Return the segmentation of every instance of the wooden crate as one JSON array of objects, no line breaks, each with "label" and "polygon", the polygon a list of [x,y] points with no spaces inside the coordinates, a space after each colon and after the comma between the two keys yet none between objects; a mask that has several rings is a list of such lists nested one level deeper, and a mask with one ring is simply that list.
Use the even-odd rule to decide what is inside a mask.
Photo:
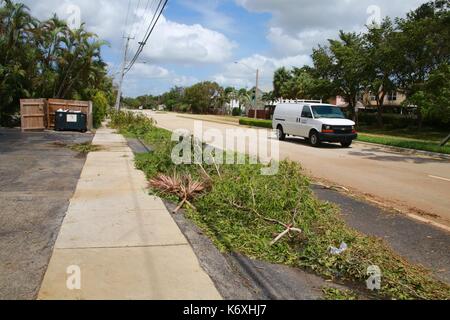
[{"label": "wooden crate", "polygon": [[88,101],[63,100],[59,99],[48,99],[47,104],[47,128],[53,129],[55,125],[55,112],[60,109],[66,110],[77,111],[87,114],[88,118],[88,129],[91,130],[92,128],[92,102]]},{"label": "wooden crate", "polygon": [[22,131],[35,130],[43,130],[47,127],[46,108],[46,99],[20,99],[21,125]]}]

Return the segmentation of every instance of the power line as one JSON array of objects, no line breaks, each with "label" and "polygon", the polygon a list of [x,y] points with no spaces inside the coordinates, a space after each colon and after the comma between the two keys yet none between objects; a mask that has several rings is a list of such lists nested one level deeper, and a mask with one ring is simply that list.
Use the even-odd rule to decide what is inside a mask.
[{"label": "power line", "polygon": [[[134,12],[134,18],[133,22],[132,27],[134,27],[134,25],[138,22],[139,18],[138,14],[141,2],[141,0],[138,0],[138,2],[136,8]],[[134,37],[137,35],[135,34],[132,36]]]},{"label": "power line", "polygon": [[[134,65],[136,61],[142,52],[144,48],[147,43],[149,38],[153,32],[155,28],[155,27],[159,20],[168,2],[168,0],[160,0],[156,11],[150,24],[146,34],[144,37],[143,41],[139,43],[139,47],[135,55],[130,63],[127,68],[126,73],[128,73]],[[161,6],[162,2],[163,4],[161,8]]]},{"label": "power line", "polygon": [[[128,31],[129,14],[130,14],[132,0],[129,0],[128,3],[127,12],[124,23],[123,28],[122,38],[122,42],[120,51],[121,53],[124,49],[126,42],[127,42],[126,38],[126,33],[130,33]],[[113,70],[112,75],[115,79],[115,75],[120,73],[119,68],[120,70],[120,64],[118,65],[116,65]]]},{"label": "power line", "polygon": [[[143,20],[140,27],[138,32],[136,33],[139,34],[143,33],[147,24],[147,16],[150,14],[148,13],[152,13],[154,9],[152,9],[156,3],[158,1],[156,0],[152,0],[151,5],[150,4],[150,0],[147,0],[147,3],[145,7],[143,16]],[[136,48],[136,53],[139,48],[139,43],[138,46]]]},{"label": "power line", "polygon": [[139,42],[139,45],[137,50],[132,60],[128,66],[127,71],[131,69],[131,68],[135,63],[142,51],[147,39],[149,34],[153,28],[152,27],[156,17],[157,17],[158,13],[158,12],[163,1],[164,0],[160,0],[157,7],[154,12],[153,15],[152,19],[146,32],[144,36],[144,37],[143,41]]},{"label": "power line", "polygon": [[[141,53],[154,29],[163,11],[167,4],[168,0],[164,0],[160,0],[158,6],[153,15],[153,17],[145,34],[142,42],[139,42],[139,46],[137,51],[127,68],[127,56],[129,49],[130,40],[134,39],[134,37],[131,37],[129,33],[126,38],[126,42],[123,61],[122,68],[117,95],[116,104],[116,109],[120,111],[120,102],[122,90],[123,81],[126,74],[133,66]],[[126,21],[126,27],[128,24],[129,15],[131,8],[131,0],[129,0],[129,3]],[[136,10],[138,11],[140,6],[141,0],[139,0],[138,5]],[[148,7],[150,0],[148,0],[145,12]],[[146,18],[145,20],[146,13],[144,12],[144,25]],[[138,18],[137,12],[134,13]],[[161,8],[163,1],[164,3]]]}]

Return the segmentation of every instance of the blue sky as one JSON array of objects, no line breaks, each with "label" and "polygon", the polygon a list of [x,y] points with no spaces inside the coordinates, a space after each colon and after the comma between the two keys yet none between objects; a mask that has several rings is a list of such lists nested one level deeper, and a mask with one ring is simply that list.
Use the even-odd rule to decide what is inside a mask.
[{"label": "blue sky", "polygon": [[[341,28],[346,31],[363,31],[367,23],[388,16],[394,17],[402,16],[426,1],[422,0],[202,0],[170,0],[167,7],[138,62],[125,78],[124,95],[133,96],[149,93],[158,94],[168,90],[175,85],[186,86],[205,80],[218,81],[221,85],[252,88],[255,81],[255,69],[261,69],[261,87],[270,91],[274,69],[284,66],[289,68],[311,63],[310,55],[314,47],[335,36]],[[134,53],[152,14],[151,10],[158,0],[131,0],[129,23],[125,26],[128,0],[22,0],[30,7],[32,14],[41,19],[48,18],[53,10],[64,19],[86,23],[87,28],[109,42],[111,46],[103,48],[104,58],[110,66],[111,74],[115,74],[119,69],[122,57],[124,33],[136,36],[136,40],[131,42],[130,56]]]}]

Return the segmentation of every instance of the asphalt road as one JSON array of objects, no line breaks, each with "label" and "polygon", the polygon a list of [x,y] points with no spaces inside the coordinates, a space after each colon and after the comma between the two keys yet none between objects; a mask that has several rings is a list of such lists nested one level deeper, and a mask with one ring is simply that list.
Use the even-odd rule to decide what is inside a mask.
[{"label": "asphalt road", "polygon": [[[450,160],[422,155],[401,153],[385,147],[356,143],[349,149],[342,149],[339,145],[327,144],[320,148],[313,148],[300,138],[289,138],[286,142],[280,142],[280,157],[300,162],[305,171],[312,177],[323,179],[331,183],[346,187],[357,194],[363,195],[391,208],[418,215],[445,225],[450,226]],[[173,113],[158,113],[143,111],[156,120],[159,126],[170,130],[183,129],[193,131],[195,119],[180,117]],[[227,129],[236,129],[237,125],[231,124],[203,121],[203,130],[216,129],[226,136]]]},{"label": "asphalt road", "polygon": [[41,133],[22,133],[18,130],[10,129],[0,129],[0,300],[27,300],[36,298],[49,261],[52,254],[54,244],[71,198],[75,189],[86,158],[60,145],[60,142],[67,143],[79,143],[93,140],[90,134],[43,132]]}]

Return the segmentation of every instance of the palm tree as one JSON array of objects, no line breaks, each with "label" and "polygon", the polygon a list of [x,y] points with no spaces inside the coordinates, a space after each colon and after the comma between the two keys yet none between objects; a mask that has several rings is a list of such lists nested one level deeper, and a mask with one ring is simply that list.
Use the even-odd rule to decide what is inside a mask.
[{"label": "palm tree", "polygon": [[284,67],[281,68],[276,70],[274,76],[274,81],[273,86],[274,84],[274,97],[277,98],[281,98],[282,96],[282,91],[283,85],[284,85],[292,79],[292,76],[290,72]]},{"label": "palm tree", "polygon": [[22,4],[17,4],[10,0],[0,0],[0,122],[4,122],[2,118],[13,114],[18,111],[19,99],[25,97],[78,99],[91,100],[99,91],[103,91],[104,96],[111,97],[113,90],[112,80],[107,76],[107,66],[101,58],[101,48],[107,43],[99,40],[95,34],[87,31],[83,24],[79,30],[72,30],[68,27],[66,22],[61,20],[55,15],[48,20],[41,22],[31,16],[28,7]]}]

